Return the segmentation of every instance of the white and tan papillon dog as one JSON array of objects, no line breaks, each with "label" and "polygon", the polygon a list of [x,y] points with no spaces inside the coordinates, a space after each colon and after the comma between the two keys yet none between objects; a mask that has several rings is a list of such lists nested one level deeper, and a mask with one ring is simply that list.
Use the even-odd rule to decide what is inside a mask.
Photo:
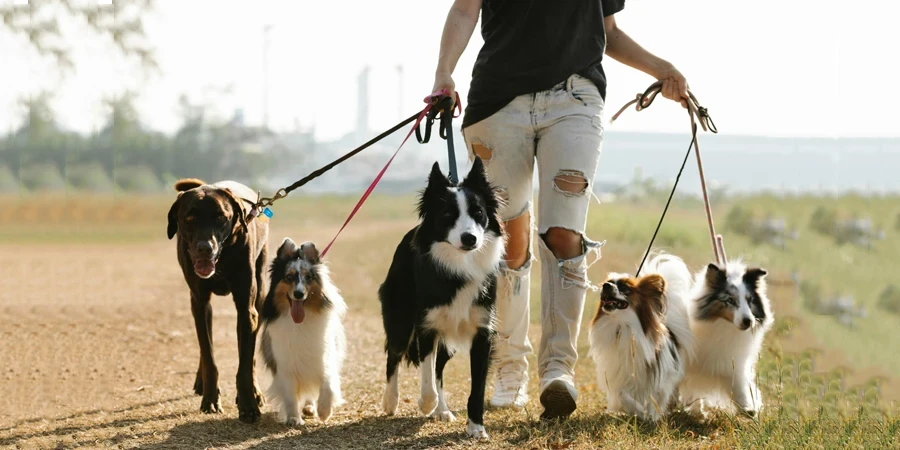
[{"label": "white and tan papillon dog", "polygon": [[689,310],[688,305],[692,274],[680,258],[670,255],[658,255],[651,257],[640,277],[632,277],[626,274],[610,273],[601,290],[601,300],[589,330],[590,355],[595,363],[598,386],[606,392],[609,413],[623,413],[654,422],[666,416],[677,401],[677,389],[685,374],[686,366],[693,356],[695,343],[689,325]]}]

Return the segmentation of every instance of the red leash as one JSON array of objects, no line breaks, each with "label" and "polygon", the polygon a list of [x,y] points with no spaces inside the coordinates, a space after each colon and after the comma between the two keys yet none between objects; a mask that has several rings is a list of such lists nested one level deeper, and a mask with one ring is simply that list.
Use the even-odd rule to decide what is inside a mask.
[{"label": "red leash", "polygon": [[[445,88],[444,90],[433,93],[425,98],[426,107],[420,112],[416,121],[400,145],[363,194],[337,233],[321,253],[323,257],[328,251],[337,239],[340,234],[356,214],[380,181],[386,171],[403,146],[412,135],[413,133],[418,131],[421,122],[441,99],[448,97],[450,93]],[[455,93],[456,108],[461,115],[462,108],[458,93]]]}]

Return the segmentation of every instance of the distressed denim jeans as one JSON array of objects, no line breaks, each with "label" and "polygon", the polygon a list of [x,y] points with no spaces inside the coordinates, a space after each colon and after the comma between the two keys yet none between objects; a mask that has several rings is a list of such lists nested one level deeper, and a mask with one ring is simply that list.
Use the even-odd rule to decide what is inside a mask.
[{"label": "distressed denim jeans", "polygon": [[[593,253],[599,258],[601,244],[588,239],[584,234],[594,178],[601,152],[603,132],[602,117],[604,102],[595,85],[584,77],[574,75],[550,89],[518,97],[495,114],[463,130],[470,161],[477,155],[483,160],[490,181],[501,188],[505,203],[500,212],[502,221],[527,218],[530,230],[534,230],[534,169],[537,164],[538,194],[536,224],[541,265],[541,312],[542,334],[538,355],[538,367],[542,389],[552,380],[562,378],[574,389],[574,367],[578,357],[576,345],[587,292],[591,285],[587,277],[588,258]],[[530,233],[525,266],[515,268],[503,267],[503,274],[498,283],[498,340],[496,347],[497,365],[514,364],[527,371],[527,357],[533,350],[527,335],[530,316],[529,305],[531,262],[534,256],[532,233]],[[571,230],[582,235],[583,254],[566,260],[557,259],[540,237],[553,227]]]}]

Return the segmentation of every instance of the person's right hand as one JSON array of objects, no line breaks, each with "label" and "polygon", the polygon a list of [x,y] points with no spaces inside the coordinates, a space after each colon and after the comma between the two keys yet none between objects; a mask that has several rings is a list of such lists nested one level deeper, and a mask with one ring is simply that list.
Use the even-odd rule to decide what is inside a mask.
[{"label": "person's right hand", "polygon": [[450,96],[453,103],[452,106],[455,106],[455,84],[450,73],[444,72],[438,72],[435,77],[434,85],[432,91],[432,93],[440,91],[446,89]]}]

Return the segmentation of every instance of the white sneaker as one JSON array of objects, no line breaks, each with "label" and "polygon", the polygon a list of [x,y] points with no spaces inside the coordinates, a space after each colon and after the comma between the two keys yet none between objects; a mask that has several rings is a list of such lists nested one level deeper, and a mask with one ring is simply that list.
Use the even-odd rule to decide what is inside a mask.
[{"label": "white sneaker", "polygon": [[541,387],[540,402],[544,409],[540,417],[545,420],[561,418],[565,418],[572,414],[576,408],[576,401],[578,394],[570,377],[566,375],[562,375],[554,378],[542,380]]},{"label": "white sneaker", "polygon": [[501,366],[498,371],[493,393],[490,402],[490,406],[496,408],[509,408],[520,409],[524,408],[528,400],[527,387],[528,378],[527,373],[527,369],[516,363],[508,363]]}]

